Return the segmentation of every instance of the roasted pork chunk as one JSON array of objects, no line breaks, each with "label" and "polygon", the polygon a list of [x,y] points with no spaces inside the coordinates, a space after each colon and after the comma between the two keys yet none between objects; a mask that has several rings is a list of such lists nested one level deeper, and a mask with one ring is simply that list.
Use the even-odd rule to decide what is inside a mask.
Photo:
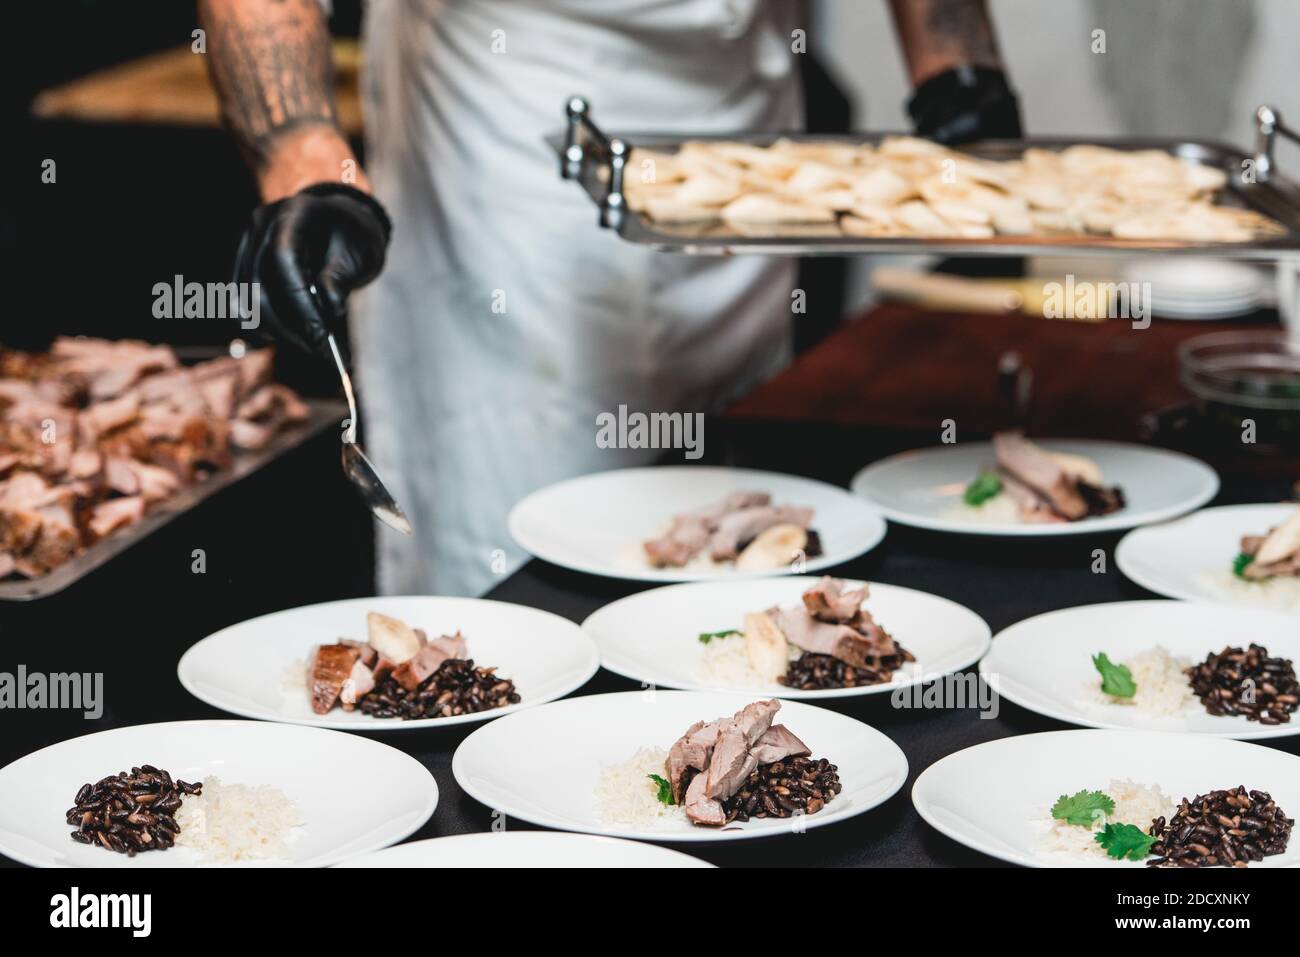
[{"label": "roasted pork chunk", "polygon": [[270,382],[271,350],[253,350],[241,358],[223,357],[193,366],[182,366],[171,349],[142,342],[60,337],[45,354],[0,349],[0,571],[38,578],[98,539],[140,519],[149,507],[230,463],[232,448],[259,448],[280,428],[307,418],[307,407],[285,387]]},{"label": "roasted pork chunk", "polygon": [[1125,506],[1124,496],[1119,488],[1105,486],[1096,464],[1080,456],[1050,451],[1035,444],[1018,431],[997,433],[993,438],[994,457],[1002,488],[1018,506],[1022,520],[1029,522],[1049,522],[1078,521],[1087,517],[1109,514]]},{"label": "roasted pork chunk", "polygon": [[1281,524],[1265,535],[1245,535],[1241,541],[1241,553],[1250,560],[1242,563],[1241,576],[1251,580],[1263,580],[1279,577],[1300,577],[1300,506]]},{"label": "roasted pork chunk", "polygon": [[[756,773],[779,762],[810,755],[809,748],[785,726],[772,723],[781,706],[780,700],[772,699],[748,704],[733,715],[708,722],[696,722],[671,747],[665,768],[675,804],[683,805],[687,819],[701,826],[721,826],[738,816],[745,819],[756,810],[759,795],[767,786]],[[817,809],[829,798],[815,790],[815,801],[800,808],[792,802],[785,811]],[[784,808],[769,794],[765,797],[778,812]],[[787,787],[774,792],[784,798],[792,794]],[[796,798],[808,799],[802,788]],[[747,792],[753,800],[745,800]]]},{"label": "roasted pork chunk", "polygon": [[[788,564],[800,553],[810,556],[814,554],[813,543],[819,541],[810,530],[814,509],[796,506],[772,505],[770,494],[754,491],[738,491],[707,507],[674,516],[669,527],[662,535],[644,542],[643,547],[647,560],[655,567],[682,567],[705,552],[715,562],[735,562],[738,567],[756,570]],[[785,548],[784,539],[775,546],[761,541],[764,532],[786,529],[801,532],[797,548]],[[768,554],[776,547],[775,560]]]}]

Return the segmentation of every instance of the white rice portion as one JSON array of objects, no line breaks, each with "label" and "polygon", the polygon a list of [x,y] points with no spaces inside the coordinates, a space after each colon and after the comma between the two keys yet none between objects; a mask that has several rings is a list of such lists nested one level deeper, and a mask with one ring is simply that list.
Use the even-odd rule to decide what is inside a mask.
[{"label": "white rice portion", "polygon": [[1222,600],[1284,610],[1300,609],[1300,577],[1279,577],[1256,582],[1244,580],[1229,571],[1203,574],[1200,580],[1203,587]]},{"label": "white rice portion", "polygon": [[280,790],[269,786],[225,785],[214,775],[203,780],[202,794],[185,796],[176,817],[181,829],[176,842],[178,847],[189,847],[199,852],[208,862],[225,864],[257,860],[288,860],[290,856],[288,845],[293,829],[304,823],[299,810]]},{"label": "white rice portion", "polygon": [[285,668],[281,675],[280,687],[285,696],[306,694],[309,688],[309,665],[307,659],[293,659]]},{"label": "white rice portion", "polygon": [[944,519],[957,523],[978,525],[985,524],[991,525],[1024,524],[1019,508],[1012,496],[1002,492],[978,506],[967,505],[961,497],[945,508],[940,516]]},{"label": "white rice portion", "polygon": [[[692,671],[692,676],[701,683],[716,687],[755,689],[782,688],[779,683],[766,680],[753,669],[748,659],[744,635],[735,635],[724,637],[715,637],[701,647],[701,652]],[[798,649],[791,646],[790,660],[798,658]]]},{"label": "white rice portion", "polygon": [[1157,717],[1178,717],[1196,708],[1197,700],[1185,671],[1191,663],[1188,659],[1176,657],[1159,644],[1134,655],[1121,663],[1129,668],[1137,687],[1135,695],[1131,698],[1116,697],[1102,692],[1100,676],[1095,674],[1086,685],[1089,701],[1098,704],[1111,704],[1133,708],[1140,713]]},{"label": "white rice portion", "polygon": [[603,824],[653,828],[678,820],[685,820],[684,813],[680,805],[665,805],[658,800],[658,785],[648,776],[654,774],[665,778],[667,750],[657,747],[639,748],[627,761],[602,768],[594,796],[596,817]]},{"label": "white rice portion", "polygon": [[1062,853],[1077,857],[1113,860],[1095,840],[1094,834],[1109,823],[1127,823],[1138,827],[1145,833],[1156,818],[1162,816],[1168,817],[1177,809],[1177,803],[1171,799],[1157,786],[1144,786],[1129,780],[1112,780],[1102,791],[1116,802],[1112,815],[1099,815],[1092,827],[1076,826],[1050,816],[1050,803],[1043,811],[1043,817],[1035,822],[1044,828],[1039,846],[1041,850],[1051,853]]}]

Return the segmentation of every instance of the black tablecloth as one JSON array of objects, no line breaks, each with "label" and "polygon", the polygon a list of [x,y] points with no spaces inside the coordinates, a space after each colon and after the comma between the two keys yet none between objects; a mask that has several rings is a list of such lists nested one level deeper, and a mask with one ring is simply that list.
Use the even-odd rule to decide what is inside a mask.
[{"label": "black tablecloth", "polygon": [[[103,718],[91,723],[66,714],[1,711],[0,759],[7,762],[56,740],[109,728],[155,721],[224,716],[187,696],[176,680],[175,665],[184,649],[217,627],[279,607],[359,594],[358,578],[339,572],[347,557],[365,553],[365,542],[327,531],[320,518],[352,505],[336,488],[326,496],[275,500],[275,522],[267,523],[269,484],[286,479],[273,475],[245,481],[158,539],[142,544],[72,594],[44,605],[0,608],[1,671],[23,661],[31,668],[84,670],[91,656],[104,668],[108,706]],[[833,574],[895,584],[939,594],[973,609],[996,632],[1032,615],[1070,606],[1153,597],[1125,579],[1112,562],[1117,536],[1008,540],[935,534],[892,525],[885,541],[873,552],[832,570]],[[984,718],[975,710],[896,710],[884,695],[828,705],[881,729],[905,752],[910,770],[908,783],[887,804],[855,819],[800,835],[714,847],[690,845],[686,851],[721,865],[969,866],[998,863],[942,837],[920,821],[909,800],[914,777],[945,755],[991,739],[1067,727],[1002,701],[997,718]],[[932,444],[937,436],[709,420],[705,461],[801,473],[846,486],[856,468],[900,448]],[[538,607],[579,622],[602,605],[646,586],[578,574],[535,560],[502,581],[486,597]],[[449,772],[452,753],[471,728],[391,733],[373,736],[416,757],[433,772],[441,792],[437,811],[411,840],[490,829],[493,812],[461,792]],[[1289,482],[1226,481],[1219,503],[1278,499],[1289,493]],[[318,443],[281,467],[287,471],[336,468],[336,446]],[[212,545],[220,577],[189,575],[187,554],[200,541]],[[631,690],[638,684],[601,671],[576,695]],[[1300,741],[1292,737],[1272,746],[1300,754]],[[1105,554],[1105,571],[1095,571],[1098,548]]]}]

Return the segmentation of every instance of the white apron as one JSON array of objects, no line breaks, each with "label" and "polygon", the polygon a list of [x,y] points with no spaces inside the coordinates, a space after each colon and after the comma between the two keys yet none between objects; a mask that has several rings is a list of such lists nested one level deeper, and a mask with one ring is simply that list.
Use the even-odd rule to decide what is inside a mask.
[{"label": "white apron", "polygon": [[379,589],[384,593],[481,594],[525,558],[507,535],[507,512],[521,497],[545,485],[584,473],[652,462],[659,451],[597,448],[597,415],[606,411],[708,411],[753,387],[788,361],[794,262],[748,256],[726,261],[675,256],[637,248],[596,225],[597,208],[575,183],[559,179],[557,159],[542,137],[563,128],[566,97],[589,96],[595,121],[610,129],[698,132],[797,129],[802,121],[790,36],[798,4],[733,0],[372,0],[365,11],[363,84],[369,176],[395,224],[386,269],[355,301],[352,331],[366,431],[362,441],[415,527],[412,539],[378,525]]}]

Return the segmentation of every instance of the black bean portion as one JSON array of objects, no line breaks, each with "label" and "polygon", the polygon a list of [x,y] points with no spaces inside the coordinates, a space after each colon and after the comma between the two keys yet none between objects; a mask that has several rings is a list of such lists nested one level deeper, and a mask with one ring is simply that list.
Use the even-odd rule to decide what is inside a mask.
[{"label": "black bean portion", "polygon": [[900,645],[896,644],[899,654],[881,656],[872,660],[872,667],[864,669],[855,667],[833,656],[805,652],[788,666],[786,674],[777,680],[785,686],[802,690],[818,690],[857,687],[888,682],[894,672],[904,664],[915,660],[914,656]]},{"label": "black bean portion", "polygon": [[508,706],[521,700],[512,680],[495,676],[495,668],[475,668],[473,659],[448,659],[413,692],[409,692],[389,674],[377,683],[373,690],[358,701],[357,706],[363,713],[379,718],[399,718],[405,720],[444,717],[480,712]]},{"label": "black bean portion", "polygon": [[1147,832],[1158,840],[1150,849],[1155,858],[1147,861],[1149,866],[1172,867],[1246,866],[1285,851],[1294,822],[1275,803],[1268,793],[1238,786],[1234,789],[1213,791],[1189,801],[1184,797],[1172,818],[1158,817]]},{"label": "black bean portion", "polygon": [[795,757],[757,767],[731,797],[721,802],[727,823],[765,817],[788,818],[798,813],[813,814],[832,801],[842,788],[836,767],[824,758]]},{"label": "black bean portion", "polygon": [[73,807],[66,811],[66,822],[77,827],[70,835],[75,842],[101,846],[107,850],[132,856],[143,851],[169,849],[180,829],[173,814],[181,807],[182,795],[201,794],[202,784],[174,780],[167,771],[145,764],[104,778],[94,784],[85,784],[77,791]]},{"label": "black bean portion", "polygon": [[1300,685],[1291,660],[1269,656],[1266,648],[1253,643],[1247,649],[1228,647],[1218,654],[1210,654],[1205,661],[1188,669],[1189,683],[1209,714],[1219,716],[1243,715],[1249,720],[1268,725],[1287,723],[1300,705]]}]

